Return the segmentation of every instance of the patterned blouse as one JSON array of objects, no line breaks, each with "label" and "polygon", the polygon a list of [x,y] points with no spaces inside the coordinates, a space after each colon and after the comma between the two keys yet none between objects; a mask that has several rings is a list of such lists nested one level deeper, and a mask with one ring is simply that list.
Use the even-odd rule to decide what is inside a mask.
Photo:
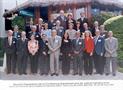
[{"label": "patterned blouse", "polygon": [[28,41],[28,49],[30,54],[35,55],[36,53],[36,51],[37,53],[39,48],[38,41],[37,40],[31,41],[32,40]]}]

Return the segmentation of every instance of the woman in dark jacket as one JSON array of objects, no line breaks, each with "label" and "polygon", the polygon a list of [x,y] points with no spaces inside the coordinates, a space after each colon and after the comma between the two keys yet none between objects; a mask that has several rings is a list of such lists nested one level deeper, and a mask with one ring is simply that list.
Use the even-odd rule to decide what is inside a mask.
[{"label": "woman in dark jacket", "polygon": [[62,56],[62,73],[65,75],[69,74],[70,68],[70,64],[71,50],[71,42],[67,33],[65,34],[64,35],[62,42],[61,50]]}]

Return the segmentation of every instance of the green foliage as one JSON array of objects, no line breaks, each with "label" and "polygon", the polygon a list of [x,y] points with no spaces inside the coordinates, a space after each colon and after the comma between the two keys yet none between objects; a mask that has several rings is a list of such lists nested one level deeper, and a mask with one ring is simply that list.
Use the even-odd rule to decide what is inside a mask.
[{"label": "green foliage", "polygon": [[113,15],[110,13],[100,13],[102,14],[94,15],[92,18],[92,22],[97,21],[99,21],[100,24],[102,24],[108,19],[114,16],[115,15]]},{"label": "green foliage", "polygon": [[106,28],[106,30],[110,31],[108,30],[110,30],[114,32],[114,35],[117,39],[118,37],[119,45],[118,54],[118,58],[119,60],[123,60],[123,16],[115,16],[117,17],[113,17],[104,22],[104,24]]},{"label": "green foliage", "polygon": [[24,17],[20,16],[15,17],[12,21],[12,26],[15,27],[13,26],[18,25],[20,31],[23,31],[24,30],[25,22]]}]

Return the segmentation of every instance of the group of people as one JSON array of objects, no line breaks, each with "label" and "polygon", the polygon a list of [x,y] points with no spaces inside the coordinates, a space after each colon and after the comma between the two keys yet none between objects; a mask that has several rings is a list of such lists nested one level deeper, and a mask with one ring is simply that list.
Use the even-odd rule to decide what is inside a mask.
[{"label": "group of people", "polygon": [[92,75],[93,73],[103,75],[104,73],[107,75],[111,74],[114,76],[116,75],[117,67],[117,56],[118,42],[117,38],[113,37],[113,32],[111,31],[106,31],[104,25],[99,25],[98,21],[95,21],[94,24],[93,28],[90,28],[88,24],[88,20],[85,16],[83,12],[79,14],[81,16],[78,20],[74,20],[72,13],[69,13],[67,17],[64,15],[64,11],[62,9],[60,12],[60,16],[58,16],[55,20],[51,19],[50,21],[43,23],[43,19],[39,17],[39,23],[35,25],[34,26],[32,21],[28,26],[25,31],[19,32],[19,29],[17,25],[15,26],[13,30],[8,30],[7,32],[7,36],[4,41],[4,50],[6,54],[6,70],[7,74],[14,73],[14,74],[18,73],[19,75],[26,74],[27,74],[27,66],[29,65],[30,74],[35,74],[39,73],[41,75],[46,75],[50,74],[52,76],[56,75],[57,77],[60,73],[60,69],[62,73],[64,75],[69,75],[71,70],[73,75],[78,75],[82,76],[83,74],[88,75]]}]

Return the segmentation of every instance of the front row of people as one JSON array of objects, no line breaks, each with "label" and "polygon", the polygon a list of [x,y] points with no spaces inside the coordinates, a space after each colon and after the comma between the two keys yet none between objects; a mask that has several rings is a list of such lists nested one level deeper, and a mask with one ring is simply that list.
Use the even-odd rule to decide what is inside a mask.
[{"label": "front row of people", "polygon": [[[66,32],[62,39],[61,37],[57,35],[57,31],[52,29],[51,33],[51,37],[47,38],[46,34],[41,34],[40,38],[42,39],[38,40],[35,39],[35,35],[31,34],[30,39],[29,41],[26,37],[26,34],[23,30],[21,33],[21,38],[17,40],[12,37],[14,31],[10,30],[9,30],[7,34],[8,36],[4,41],[4,48],[7,58],[6,64],[7,74],[13,73],[15,74],[17,68],[17,70],[20,75],[23,74],[27,74],[27,66],[30,65],[30,70],[31,74],[35,74],[39,72],[40,70],[40,75],[48,75],[50,71],[51,76],[55,75],[58,76],[60,72],[60,62],[62,62],[61,68],[62,72],[62,74],[67,75],[70,73],[71,67],[73,71],[73,75],[77,75],[78,73],[80,76],[83,74],[83,70],[86,75],[92,75],[93,73],[94,68],[95,66],[96,73],[101,75],[105,72],[106,75],[109,75],[112,71],[112,75],[115,76],[116,75],[117,67],[117,58],[118,40],[114,37],[113,36],[113,32],[111,31],[108,32],[109,37],[105,40],[100,34],[100,30],[96,30],[96,36],[94,37],[93,38],[91,32],[87,30],[86,32],[81,35],[80,31],[76,31],[76,34],[74,38],[70,38],[70,32]],[[29,56],[29,60],[28,62],[28,58]],[[112,66],[112,68],[109,67]]]}]

